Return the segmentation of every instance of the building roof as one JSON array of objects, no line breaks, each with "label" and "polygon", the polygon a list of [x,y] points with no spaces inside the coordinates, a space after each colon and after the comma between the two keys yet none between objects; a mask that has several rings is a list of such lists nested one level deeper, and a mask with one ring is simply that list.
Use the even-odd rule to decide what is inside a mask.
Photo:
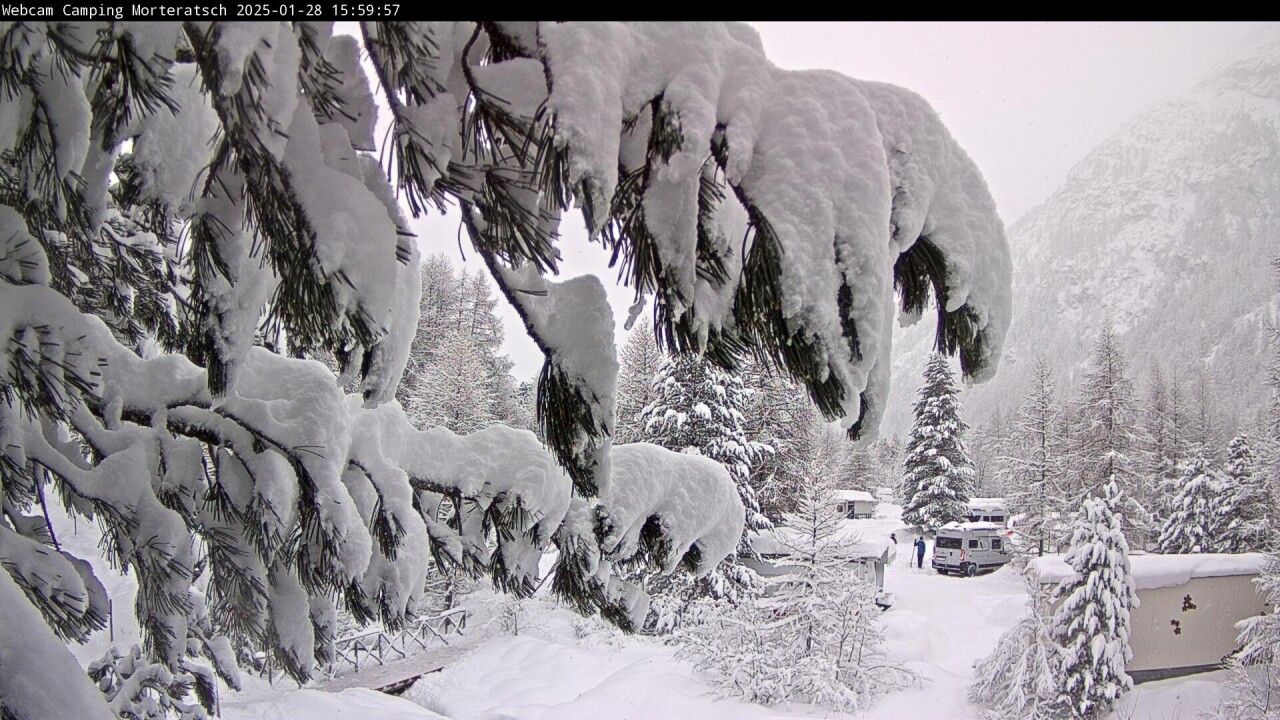
[{"label": "building roof", "polygon": [[[831,539],[832,543],[847,543],[849,556],[856,558],[878,558],[888,564],[896,560],[896,543],[887,537],[874,532],[870,532],[846,521]],[[804,546],[801,533],[793,528],[779,527],[771,531],[749,533],[749,541],[752,547],[763,556],[781,556],[793,553],[793,546]]]},{"label": "building roof", "polygon": [[[1266,556],[1260,553],[1220,554],[1203,553],[1199,554],[1135,554],[1130,556],[1131,575],[1138,590],[1180,586],[1195,578],[1248,575],[1257,575],[1261,570]],[[1057,583],[1072,577],[1074,572],[1061,555],[1049,555],[1031,560],[1027,570],[1042,583]]]},{"label": "building roof", "polygon": [[1004,497],[976,497],[970,499],[968,503],[970,510],[1004,510],[1006,506]]},{"label": "building roof", "polygon": [[843,501],[872,502],[877,502],[876,498],[869,492],[860,490],[842,490],[835,490],[835,496],[838,500]]}]

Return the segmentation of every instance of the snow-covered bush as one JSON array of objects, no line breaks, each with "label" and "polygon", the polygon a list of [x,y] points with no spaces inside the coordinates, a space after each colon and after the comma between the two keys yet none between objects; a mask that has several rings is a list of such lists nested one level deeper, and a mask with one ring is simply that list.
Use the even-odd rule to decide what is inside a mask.
[{"label": "snow-covered bush", "polygon": [[[612,573],[613,563],[636,553],[641,528],[661,567],[705,573],[737,544],[743,512],[726,473],[643,452],[675,474],[660,483],[611,469],[616,375],[612,314],[598,278],[553,279],[561,214],[580,206],[591,234],[613,252],[630,287],[654,298],[659,337],[673,350],[698,352],[731,369],[754,348],[805,383],[822,412],[859,436],[878,425],[888,384],[894,296],[915,316],[935,297],[941,343],[979,381],[995,372],[1010,314],[1010,261],[1001,223],[979,173],[923,99],[890,86],[773,67],[752,30],[733,24],[363,22],[360,38],[337,37],[326,23],[26,22],[0,25],[0,520],[2,617],[38,609],[54,632],[77,642],[102,625],[104,592],[85,562],[50,547],[39,506],[55,499],[102,524],[110,559],[137,575],[144,655],[177,673],[195,653],[232,685],[221,636],[269,648],[292,676],[305,679],[327,643],[337,602],[359,619],[399,625],[420,596],[428,562],[460,566],[518,594],[530,592],[548,542],[561,551],[553,587],[576,606],[628,624],[644,602]],[[407,361],[419,309],[418,249],[399,203],[415,214],[456,202],[472,245],[546,357],[537,393],[541,439],[496,425],[466,436],[412,428],[392,400]],[[85,678],[54,698],[36,699],[0,676],[0,702],[20,716],[38,702],[44,717],[107,718],[111,711]],[[47,632],[0,634],[0,646],[23,637],[32,653],[67,653]],[[385,167],[376,159],[376,92],[391,114]],[[301,356],[338,357],[343,378]],[[207,575],[208,596],[192,592],[198,571]],[[206,616],[220,635],[198,631]]]},{"label": "snow-covered bush", "polygon": [[1029,597],[1028,616],[1003,634],[991,654],[975,662],[974,678],[969,691],[970,701],[985,706],[984,716],[990,720],[1017,718],[1021,720],[1052,720],[1063,716],[1062,695],[1062,649],[1053,636],[1048,591],[1028,576],[1026,585]]}]

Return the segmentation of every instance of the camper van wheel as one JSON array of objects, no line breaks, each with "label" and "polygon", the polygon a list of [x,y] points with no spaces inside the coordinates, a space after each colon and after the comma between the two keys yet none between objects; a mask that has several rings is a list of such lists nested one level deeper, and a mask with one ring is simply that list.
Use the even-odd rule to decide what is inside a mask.
[{"label": "camper van wheel", "polygon": [[976,576],[978,567],[974,564],[969,564],[964,571],[966,576],[971,577]]}]

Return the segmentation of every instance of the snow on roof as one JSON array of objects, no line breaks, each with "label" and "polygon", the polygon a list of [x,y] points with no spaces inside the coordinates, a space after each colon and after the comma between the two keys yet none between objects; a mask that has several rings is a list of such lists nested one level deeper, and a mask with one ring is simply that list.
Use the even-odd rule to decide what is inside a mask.
[{"label": "snow on roof", "polygon": [[[1259,574],[1266,556],[1260,553],[1220,554],[1204,553],[1200,554],[1136,554],[1130,556],[1131,574],[1138,590],[1171,587],[1184,584],[1193,578],[1251,575]],[[1063,556],[1054,555],[1035,558],[1028,564],[1028,571],[1042,583],[1058,583],[1073,576],[1073,570],[1065,561]]]},{"label": "snow on roof", "polygon": [[995,509],[1003,510],[1005,507],[1005,498],[1001,497],[976,497],[970,499],[968,505],[971,510],[982,509],[997,510]]},{"label": "snow on roof", "polygon": [[[850,548],[850,554],[857,558],[878,558],[887,563],[892,563],[896,558],[896,543],[884,535],[869,532],[853,523],[844,523],[830,541],[831,543],[846,542]],[[771,531],[749,533],[749,540],[754,550],[764,556],[783,556],[795,552],[790,545],[803,546],[800,531],[787,527],[778,527]]]},{"label": "snow on roof", "polygon": [[835,495],[838,500],[845,501],[872,502],[877,502],[870,492],[859,490],[836,490]]},{"label": "snow on roof", "polygon": [[941,527],[940,530],[968,531],[989,530],[1003,531],[1005,528],[999,524],[988,522],[951,522]]}]

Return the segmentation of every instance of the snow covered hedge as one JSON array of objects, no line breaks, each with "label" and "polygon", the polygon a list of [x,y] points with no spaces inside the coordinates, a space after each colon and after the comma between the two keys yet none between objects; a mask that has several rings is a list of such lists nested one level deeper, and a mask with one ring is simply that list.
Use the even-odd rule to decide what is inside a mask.
[{"label": "snow covered hedge", "polygon": [[[728,368],[757,346],[806,384],[821,409],[856,435],[875,429],[886,392],[894,287],[907,311],[918,314],[936,296],[940,344],[977,380],[994,373],[1009,315],[1009,258],[1001,224],[977,171],[920,97],[826,72],[788,72],[769,64],[752,30],[727,24],[369,23],[360,38],[336,37],[325,23],[5,23],[0,31],[0,565],[59,636],[79,640],[103,624],[104,592],[85,562],[60,551],[39,510],[52,496],[102,524],[113,560],[137,573],[145,655],[179,674],[207,677],[206,662],[235,686],[229,638],[268,645],[297,678],[328,652],[335,601],[362,617],[400,624],[430,561],[460,564],[517,593],[528,590],[541,548],[553,541],[562,553],[555,585],[568,599],[627,624],[643,600],[611,574],[611,560],[640,549],[668,570],[681,562],[701,573],[732,548],[743,516],[726,476],[664,455],[674,474],[659,482],[610,468],[616,373],[612,316],[595,277],[555,281],[559,216],[577,206],[639,296],[654,296],[658,334],[674,350],[701,352]],[[400,205],[415,213],[456,201],[473,245],[547,357],[538,391],[542,438],[499,428],[463,437],[411,428],[392,399],[404,368],[418,308],[418,249]],[[376,92],[393,115],[385,166],[375,158]],[[327,368],[302,356],[337,356],[360,395],[345,397]],[[4,671],[0,705],[15,708],[27,698]],[[106,717],[106,707],[75,704],[49,716]],[[26,648],[66,652],[55,643],[33,640]],[[368,52],[375,78],[365,77],[360,52]]]}]

